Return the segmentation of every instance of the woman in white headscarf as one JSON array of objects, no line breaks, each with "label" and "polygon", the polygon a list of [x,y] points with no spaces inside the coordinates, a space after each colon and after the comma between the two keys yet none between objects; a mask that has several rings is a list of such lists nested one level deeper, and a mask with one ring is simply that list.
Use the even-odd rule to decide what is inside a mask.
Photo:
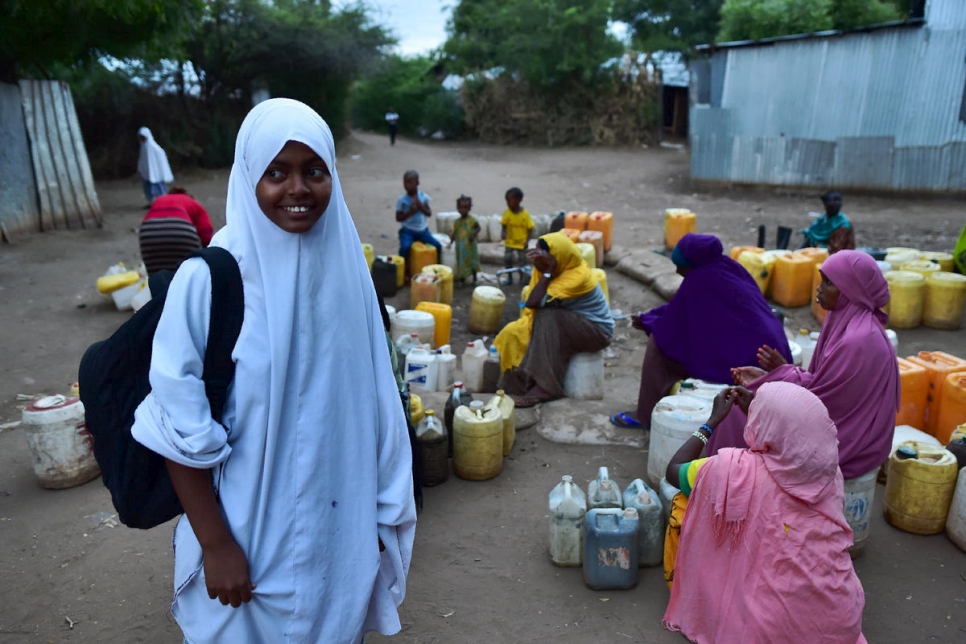
[{"label": "woman in white headscarf", "polygon": [[358,643],[368,630],[391,634],[400,630],[397,608],[403,599],[415,528],[411,451],[373,284],[336,172],[333,140],[327,124],[309,107],[288,99],[271,99],[253,108],[240,128],[229,184],[226,227],[216,234],[211,245],[227,248],[238,261],[244,285],[244,323],[233,354],[237,366],[221,424],[212,420],[201,377],[209,314],[211,281],[207,263],[194,257],[184,262],[172,281],[155,339],[150,377],[153,391],[138,408],[133,432],[137,440],[168,459],[169,472],[186,512],[175,529],[175,596],[171,609],[189,642],[297,642]]},{"label": "woman in white headscarf", "polygon": [[143,180],[143,188],[149,207],[156,197],[167,194],[167,185],[173,181],[173,175],[165,152],[155,140],[149,128],[141,127],[138,132],[140,144],[138,171]]}]

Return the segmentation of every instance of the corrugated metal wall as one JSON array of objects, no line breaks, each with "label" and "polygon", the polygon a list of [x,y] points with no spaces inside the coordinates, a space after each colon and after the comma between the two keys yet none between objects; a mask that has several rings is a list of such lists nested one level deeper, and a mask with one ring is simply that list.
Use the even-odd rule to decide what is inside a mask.
[{"label": "corrugated metal wall", "polygon": [[20,88],[16,85],[0,83],[0,231],[7,241],[17,232],[36,229],[39,221],[36,186],[32,169],[29,146],[24,123]]},{"label": "corrugated metal wall", "polygon": [[[692,178],[696,180],[785,185],[854,187],[910,191],[966,191],[963,150],[966,139],[966,123],[958,120],[966,82],[966,30],[949,15],[966,16],[966,1],[958,5],[936,4],[945,12],[941,30],[925,27],[904,27],[719,50],[712,55],[710,65],[694,66],[695,86],[712,87],[710,105],[691,107]],[[720,103],[716,100],[716,88],[721,86]]]}]

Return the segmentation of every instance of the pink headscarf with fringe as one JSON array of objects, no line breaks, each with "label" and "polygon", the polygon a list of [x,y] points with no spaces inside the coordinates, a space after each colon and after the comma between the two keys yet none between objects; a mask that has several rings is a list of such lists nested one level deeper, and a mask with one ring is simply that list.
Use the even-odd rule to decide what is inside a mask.
[{"label": "pink headscarf with fringe", "polygon": [[[888,284],[872,257],[864,252],[843,250],[832,255],[821,265],[821,270],[841,292],[835,308],[828,313],[807,371],[789,364],[778,367],[753,383],[749,388],[754,391],[767,382],[783,381],[801,385],[819,397],[825,405],[838,430],[840,466],[845,479],[860,477],[878,467],[888,458],[898,409],[900,388],[897,357],[883,327],[888,318],[881,309],[889,302]],[[717,429],[709,442],[708,453],[713,455],[723,447],[744,447],[741,430],[745,416],[735,409]]]},{"label": "pink headscarf with fringe", "polygon": [[813,393],[790,383],[767,383],[760,388],[752,404],[743,436],[751,449],[724,449],[701,467],[683,521],[670,601],[662,623],[669,630],[681,632],[693,642],[737,643],[775,641],[844,643],[866,642],[860,631],[865,596],[847,550],[853,538],[843,513],[844,497],[843,478],[839,469],[836,430],[822,402]]}]

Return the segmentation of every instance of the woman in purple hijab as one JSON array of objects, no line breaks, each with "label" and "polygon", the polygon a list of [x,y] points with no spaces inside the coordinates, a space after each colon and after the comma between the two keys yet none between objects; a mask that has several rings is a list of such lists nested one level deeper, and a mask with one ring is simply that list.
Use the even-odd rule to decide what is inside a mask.
[{"label": "woman in purple hijab", "polygon": [[[879,467],[888,457],[893,435],[900,388],[896,355],[883,329],[888,316],[880,309],[889,302],[888,284],[872,257],[862,252],[843,250],[830,256],[821,266],[822,281],[818,288],[816,300],[828,312],[810,364],[806,370],[787,364],[768,347],[761,347],[759,362],[763,368],[745,367],[734,370],[734,380],[754,391],[767,382],[786,381],[805,387],[822,400],[838,430],[840,466],[845,480],[859,477]],[[713,433],[707,447],[709,456],[726,447],[745,447],[743,433],[746,416],[736,409]]]},{"label": "woman in purple hijab", "polygon": [[611,422],[617,426],[649,428],[652,410],[658,401],[668,394],[675,381],[690,377],[717,383],[728,383],[732,380],[731,368],[755,363],[759,346],[766,345],[777,348],[789,363],[792,359],[782,325],[767,303],[755,281],[741,265],[724,255],[721,241],[713,235],[686,234],[672,252],[672,260],[684,279],[678,291],[669,303],[633,317],[632,325],[650,335],[643,363],[637,410],[611,415]]}]

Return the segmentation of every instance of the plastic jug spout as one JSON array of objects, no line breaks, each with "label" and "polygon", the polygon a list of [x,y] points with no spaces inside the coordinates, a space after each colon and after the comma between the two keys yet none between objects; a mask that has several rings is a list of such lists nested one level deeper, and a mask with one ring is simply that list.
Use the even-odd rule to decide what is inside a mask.
[{"label": "plastic jug spout", "polygon": [[638,519],[638,514],[636,508],[627,508],[623,510],[622,515],[624,519],[631,519],[635,520]]}]

